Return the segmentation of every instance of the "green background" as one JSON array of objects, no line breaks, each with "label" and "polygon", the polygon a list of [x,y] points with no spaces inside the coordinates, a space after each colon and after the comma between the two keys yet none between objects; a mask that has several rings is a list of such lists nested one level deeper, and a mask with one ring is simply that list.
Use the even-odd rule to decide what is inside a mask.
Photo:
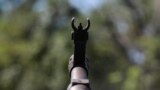
[{"label": "green background", "polygon": [[[0,90],[66,90],[69,83],[68,61],[73,52],[73,43],[71,39],[71,33],[72,29],[70,25],[70,21],[72,17],[76,17],[76,26],[80,21],[86,26],[86,18],[89,17],[91,21],[91,27],[89,31],[89,40],[87,44],[87,56],[89,59],[89,64],[90,68],[89,74],[92,90],[160,90],[160,28],[159,26],[160,18],[159,14],[160,12],[159,8],[160,4],[159,0],[111,0],[107,3],[105,3],[98,8],[91,11],[90,14],[84,14],[74,7],[69,4],[67,0],[46,0],[47,6],[44,10],[37,12],[33,8],[38,0],[19,0],[23,3],[15,5],[12,10],[5,12],[5,9],[0,8]],[[14,5],[16,0],[6,0],[12,5]],[[1,2],[0,6],[5,5],[5,3]]]}]

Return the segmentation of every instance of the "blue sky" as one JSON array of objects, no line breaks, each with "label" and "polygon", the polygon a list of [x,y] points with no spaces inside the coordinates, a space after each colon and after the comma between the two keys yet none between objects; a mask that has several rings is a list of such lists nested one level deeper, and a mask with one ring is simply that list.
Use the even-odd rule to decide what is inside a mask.
[{"label": "blue sky", "polygon": [[100,6],[104,4],[105,1],[108,1],[106,0],[69,0],[70,5],[76,8],[82,13],[86,14],[90,12],[95,9],[99,8]]},{"label": "blue sky", "polygon": [[23,0],[0,0],[0,9],[5,12],[9,12],[13,10],[13,9],[17,7],[22,3],[23,3]]},{"label": "blue sky", "polygon": [[[109,1],[107,0],[68,0],[69,4],[77,9],[82,13],[85,14],[90,14],[88,13],[95,9],[99,8],[105,1]],[[46,1],[44,0],[38,0],[38,1],[35,5],[34,9],[37,11],[45,11],[45,9],[47,6]]]}]

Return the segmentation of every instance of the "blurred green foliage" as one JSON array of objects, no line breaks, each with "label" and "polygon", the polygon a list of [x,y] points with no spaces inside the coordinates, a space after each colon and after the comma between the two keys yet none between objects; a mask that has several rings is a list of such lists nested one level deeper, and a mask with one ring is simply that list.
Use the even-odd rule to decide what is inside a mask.
[{"label": "blurred green foliage", "polygon": [[[91,83],[92,90],[160,90],[160,36],[159,23],[160,19],[158,10],[160,3],[158,0],[114,0],[104,4],[102,7],[93,11],[88,15],[91,20],[91,27],[89,31],[90,37],[87,46],[87,55],[90,61],[90,68],[89,75]],[[72,29],[70,25],[70,20],[72,17],[76,17],[78,22],[82,21],[85,25],[86,24],[85,20],[86,16],[80,13],[77,9],[73,7],[65,0],[46,0],[46,5],[45,10],[37,11],[33,8],[38,0],[19,0],[23,2],[15,7],[10,11],[6,12],[1,9],[0,12],[0,90],[66,90],[67,86],[69,83],[69,75],[67,67],[69,58],[73,51],[73,47],[70,33]],[[14,0],[5,0],[12,4]]]}]

